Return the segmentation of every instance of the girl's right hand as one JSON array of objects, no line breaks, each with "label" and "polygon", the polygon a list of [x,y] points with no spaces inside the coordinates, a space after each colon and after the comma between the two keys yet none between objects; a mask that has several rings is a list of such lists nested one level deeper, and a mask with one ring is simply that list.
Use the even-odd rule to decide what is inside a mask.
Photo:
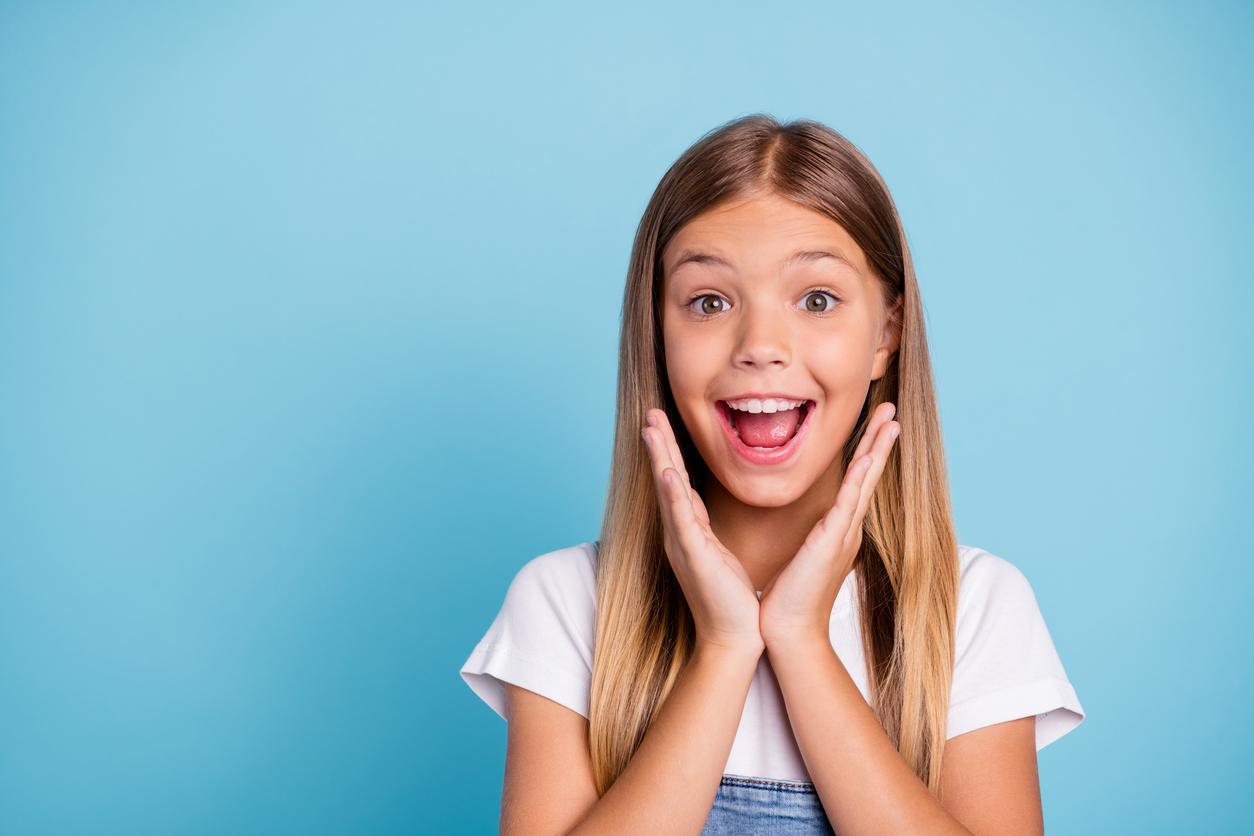
[{"label": "girl's right hand", "polygon": [[759,605],[753,583],[737,557],[724,547],[711,530],[707,511],[701,498],[691,486],[672,428],[664,411],[653,408],[647,412],[648,425],[642,433],[649,452],[664,525],[665,551],[693,615],[698,647],[703,643],[760,653],[765,648],[759,629]]}]

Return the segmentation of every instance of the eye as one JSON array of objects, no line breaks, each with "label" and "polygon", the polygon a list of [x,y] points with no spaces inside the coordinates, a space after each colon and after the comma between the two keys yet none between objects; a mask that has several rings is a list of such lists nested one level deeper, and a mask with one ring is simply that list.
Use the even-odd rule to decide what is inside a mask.
[{"label": "eye", "polygon": [[696,312],[705,315],[712,315],[726,311],[731,305],[724,299],[715,295],[704,295],[695,299],[690,303],[690,307]]},{"label": "eye", "polygon": [[826,292],[814,291],[805,296],[800,306],[805,310],[812,312],[824,312],[830,310],[835,306],[837,301],[835,297]]}]

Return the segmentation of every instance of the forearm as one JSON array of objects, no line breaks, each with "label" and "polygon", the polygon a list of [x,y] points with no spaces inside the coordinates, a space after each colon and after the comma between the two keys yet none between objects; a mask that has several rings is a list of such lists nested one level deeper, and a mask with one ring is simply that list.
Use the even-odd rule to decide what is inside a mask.
[{"label": "forearm", "polygon": [[804,760],[834,830],[846,834],[897,833],[969,834],[968,830],[948,812],[917,777],[896,750],[827,639],[795,639],[768,644],[768,655],[782,691],[788,715]]},{"label": "forearm", "polygon": [[631,761],[606,794],[571,833],[578,834],[642,833],[697,836],[704,827],[735,737],[760,654],[712,646],[699,646]]}]

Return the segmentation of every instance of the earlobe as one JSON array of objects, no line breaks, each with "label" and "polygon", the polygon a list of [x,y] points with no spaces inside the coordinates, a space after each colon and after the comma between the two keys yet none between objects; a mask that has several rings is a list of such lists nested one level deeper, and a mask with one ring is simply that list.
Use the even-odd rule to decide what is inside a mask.
[{"label": "earlobe", "polygon": [[880,342],[875,352],[872,375],[871,380],[878,380],[885,375],[892,359],[899,350],[903,316],[903,296],[899,293],[892,306],[887,309],[887,313],[880,336]]}]

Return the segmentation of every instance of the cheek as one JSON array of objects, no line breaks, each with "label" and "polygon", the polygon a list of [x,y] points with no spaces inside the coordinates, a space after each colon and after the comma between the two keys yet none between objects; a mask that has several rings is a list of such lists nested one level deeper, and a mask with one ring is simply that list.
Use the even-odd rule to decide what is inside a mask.
[{"label": "cheek", "polygon": [[830,440],[835,447],[842,447],[856,424],[870,387],[875,353],[869,349],[867,342],[853,335],[846,335],[843,339],[826,341],[823,346],[814,345],[815,357],[823,357],[822,362],[810,368],[827,400],[825,413],[822,418],[824,429],[823,437]]},{"label": "cheek", "polygon": [[847,331],[826,335],[818,335],[805,346],[805,353],[808,358],[814,358],[817,362],[811,361],[810,367],[815,378],[831,396],[861,388],[862,384],[869,384],[874,364],[874,350],[860,329],[853,333]]},{"label": "cheek", "polygon": [[664,345],[666,357],[666,369],[673,396],[678,403],[702,398],[715,372],[714,354],[711,350],[711,341],[698,339],[680,329],[675,332],[664,332]]},{"label": "cheek", "polygon": [[723,365],[710,339],[699,339],[684,333],[664,333],[667,375],[672,397],[690,437],[701,447],[704,436],[720,431],[710,409],[706,408],[711,386]]}]

